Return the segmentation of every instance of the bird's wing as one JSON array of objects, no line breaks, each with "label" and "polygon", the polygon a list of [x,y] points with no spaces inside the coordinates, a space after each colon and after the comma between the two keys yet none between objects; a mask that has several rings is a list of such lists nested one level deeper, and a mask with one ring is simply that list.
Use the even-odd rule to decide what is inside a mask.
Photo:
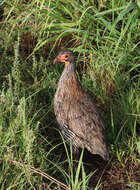
[{"label": "bird's wing", "polygon": [[94,105],[89,96],[85,93],[84,96],[77,98],[72,98],[70,102],[69,103],[69,108],[67,108],[67,112],[65,112],[67,120],[67,125],[68,125],[70,130],[74,132],[74,133],[78,135],[78,133],[81,137],[85,137],[85,134],[90,134],[92,131],[92,134],[95,134],[95,136],[103,132],[104,125],[95,105]]},{"label": "bird's wing", "polygon": [[91,152],[94,154],[100,154],[104,159],[108,159],[108,153],[104,137],[104,126],[101,118],[97,109],[91,100],[89,96],[85,94],[86,95],[81,98],[77,99],[75,103],[73,102],[74,103],[73,105],[71,100],[71,105],[67,115],[67,119],[68,123],[67,124],[71,132],[74,133],[77,138],[75,138],[75,146],[77,145],[80,147],[85,147]]}]

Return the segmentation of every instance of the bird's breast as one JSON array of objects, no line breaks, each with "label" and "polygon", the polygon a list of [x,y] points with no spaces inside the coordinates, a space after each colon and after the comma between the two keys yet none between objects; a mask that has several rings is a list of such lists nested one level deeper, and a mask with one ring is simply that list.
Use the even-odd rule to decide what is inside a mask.
[{"label": "bird's breast", "polygon": [[69,76],[63,80],[60,80],[60,83],[58,84],[58,88],[62,89],[62,91],[63,93],[69,95],[78,97],[76,96],[82,96],[83,92],[82,94],[83,91],[79,82],[76,75],[75,74],[71,76]]},{"label": "bird's breast", "polygon": [[58,84],[58,87],[55,95],[54,102],[54,106],[55,114],[57,111],[57,115],[61,113],[60,112],[64,114],[62,115],[67,115],[68,112],[69,114],[69,110],[78,110],[79,105],[78,102],[83,98],[84,94],[80,85],[80,84],[75,75],[67,77],[63,80],[61,78]]}]

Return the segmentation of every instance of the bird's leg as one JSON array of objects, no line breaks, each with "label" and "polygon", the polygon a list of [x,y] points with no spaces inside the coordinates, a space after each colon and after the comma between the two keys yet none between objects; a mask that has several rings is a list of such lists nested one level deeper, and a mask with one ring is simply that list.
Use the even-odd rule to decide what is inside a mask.
[{"label": "bird's leg", "polygon": [[75,152],[73,155],[73,163],[74,161],[73,168],[73,173],[74,179],[75,179],[78,166],[79,160],[79,153]]}]

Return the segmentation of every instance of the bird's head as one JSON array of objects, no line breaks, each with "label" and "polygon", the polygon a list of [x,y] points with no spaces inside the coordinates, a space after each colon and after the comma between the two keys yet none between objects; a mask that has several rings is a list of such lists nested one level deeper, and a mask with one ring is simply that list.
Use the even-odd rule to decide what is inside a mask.
[{"label": "bird's head", "polygon": [[68,50],[63,50],[61,51],[60,51],[58,55],[55,59],[53,63],[56,64],[54,63],[60,62],[64,62],[65,63],[65,67],[67,67],[70,63],[74,63],[75,57],[72,51]]}]

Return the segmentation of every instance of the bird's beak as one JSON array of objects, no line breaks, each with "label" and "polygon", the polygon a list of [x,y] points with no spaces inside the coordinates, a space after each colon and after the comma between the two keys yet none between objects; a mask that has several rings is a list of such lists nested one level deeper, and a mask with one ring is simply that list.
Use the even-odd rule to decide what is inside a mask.
[{"label": "bird's beak", "polygon": [[54,59],[53,64],[56,64],[58,62],[65,62],[65,60],[63,56],[58,56]]},{"label": "bird's beak", "polygon": [[55,58],[53,62],[53,64],[56,64],[58,62],[62,62],[62,58],[58,56],[58,57]]},{"label": "bird's beak", "polygon": [[56,64],[58,62],[58,58],[57,57],[53,60],[53,64]]}]

